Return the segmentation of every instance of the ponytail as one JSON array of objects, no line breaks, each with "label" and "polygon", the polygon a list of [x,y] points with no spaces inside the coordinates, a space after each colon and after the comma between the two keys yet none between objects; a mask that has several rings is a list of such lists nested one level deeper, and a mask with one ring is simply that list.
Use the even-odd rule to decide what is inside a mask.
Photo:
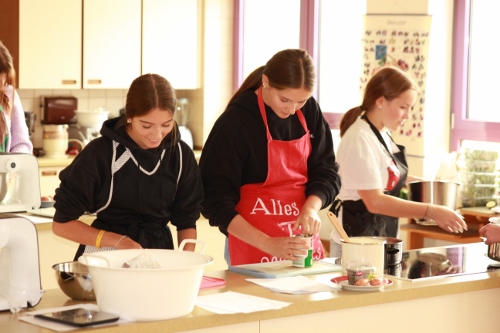
[{"label": "ponytail", "polygon": [[250,73],[242,84],[232,97],[228,103],[228,106],[240,95],[245,91],[248,90],[256,90],[262,83],[262,75],[264,71],[265,66],[261,66],[253,71],[254,72]]},{"label": "ponytail", "polygon": [[348,129],[356,120],[361,114],[362,110],[361,106],[357,106],[349,110],[344,114],[342,118],[339,126],[340,130],[340,136],[342,137]]}]

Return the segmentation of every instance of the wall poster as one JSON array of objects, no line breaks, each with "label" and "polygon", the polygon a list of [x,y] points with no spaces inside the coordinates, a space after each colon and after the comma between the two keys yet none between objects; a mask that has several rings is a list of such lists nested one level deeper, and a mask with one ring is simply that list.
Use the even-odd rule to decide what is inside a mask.
[{"label": "wall poster", "polygon": [[360,90],[363,91],[372,74],[382,67],[390,65],[398,67],[409,74],[415,81],[419,88],[417,100],[411,113],[410,117],[398,131],[392,133],[394,140],[399,144],[406,146],[408,154],[423,156],[424,146],[423,134],[425,114],[425,96],[429,39],[431,16],[425,15],[366,15],[364,34],[362,39],[363,49],[363,68],[360,80]]}]

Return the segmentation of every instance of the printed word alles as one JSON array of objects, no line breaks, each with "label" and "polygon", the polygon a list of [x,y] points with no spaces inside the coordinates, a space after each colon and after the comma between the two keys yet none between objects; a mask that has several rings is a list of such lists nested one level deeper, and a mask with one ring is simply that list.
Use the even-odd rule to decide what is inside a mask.
[{"label": "printed word alles", "polygon": [[261,198],[257,198],[256,202],[250,214],[255,214],[262,213],[265,215],[290,216],[299,216],[299,209],[296,203],[294,202],[290,204],[282,204],[280,200],[271,199],[266,204]]}]

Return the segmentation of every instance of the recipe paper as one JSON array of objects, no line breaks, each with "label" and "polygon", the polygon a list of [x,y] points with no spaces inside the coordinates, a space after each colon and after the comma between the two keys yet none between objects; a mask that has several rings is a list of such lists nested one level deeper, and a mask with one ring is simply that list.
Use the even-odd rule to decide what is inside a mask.
[{"label": "recipe paper", "polygon": [[304,294],[320,292],[327,291],[333,291],[337,289],[327,285],[316,281],[316,280],[303,276],[296,276],[294,277],[289,277],[270,279],[266,278],[258,279],[245,279],[248,281],[269,289],[276,292],[291,294]]},{"label": "recipe paper", "polygon": [[195,303],[196,305],[214,313],[221,314],[249,313],[254,312],[281,309],[293,303],[272,300],[255,296],[244,294],[229,291],[223,293],[200,296],[198,296]]}]

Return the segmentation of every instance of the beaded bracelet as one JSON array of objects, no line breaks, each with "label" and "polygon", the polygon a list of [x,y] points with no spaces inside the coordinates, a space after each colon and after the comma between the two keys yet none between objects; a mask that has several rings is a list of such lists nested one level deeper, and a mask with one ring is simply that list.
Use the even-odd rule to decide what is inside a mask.
[{"label": "beaded bracelet", "polygon": [[128,236],[126,235],[122,235],[118,241],[116,243],[114,247],[115,248],[117,248],[119,243],[123,240],[121,239],[128,238]]},{"label": "beaded bracelet", "polygon": [[101,229],[98,234],[96,240],[96,248],[100,248],[101,246],[101,242],[103,235],[105,232],[106,231]]}]

